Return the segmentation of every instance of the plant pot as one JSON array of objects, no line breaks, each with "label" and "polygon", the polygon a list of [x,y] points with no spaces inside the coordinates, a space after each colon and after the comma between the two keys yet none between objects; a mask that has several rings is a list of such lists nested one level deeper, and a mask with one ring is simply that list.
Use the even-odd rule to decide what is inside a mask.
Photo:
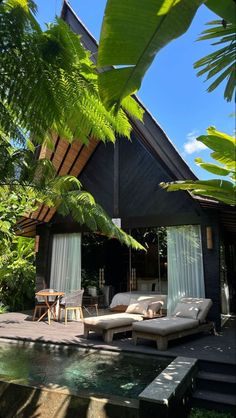
[{"label": "plant pot", "polygon": [[92,287],[88,287],[88,294],[93,297],[96,297],[97,295],[97,288],[95,287],[90,286]]}]

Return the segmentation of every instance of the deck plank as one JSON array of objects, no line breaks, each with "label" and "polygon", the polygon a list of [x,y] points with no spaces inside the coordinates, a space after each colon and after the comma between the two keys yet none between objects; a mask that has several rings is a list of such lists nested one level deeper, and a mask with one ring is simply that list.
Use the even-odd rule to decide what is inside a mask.
[{"label": "deck plank", "polygon": [[130,351],[142,353],[174,357],[179,356],[194,357],[203,360],[221,362],[225,363],[236,364],[236,348],[235,327],[236,317],[232,318],[227,321],[220,335],[216,336],[205,334],[201,334],[194,336],[185,337],[184,339],[170,342],[168,350],[160,352],[156,348],[155,343],[151,341],[143,340],[136,346],[132,343],[131,334],[116,335],[112,343],[106,344],[98,334],[92,333],[87,341],[83,336],[83,322],[70,321],[66,327],[65,324],[52,321],[50,327],[46,321],[32,322],[32,314],[12,312],[6,313],[0,315],[0,338],[7,339],[25,340],[35,342],[45,342],[57,344],[73,344],[91,347]]}]

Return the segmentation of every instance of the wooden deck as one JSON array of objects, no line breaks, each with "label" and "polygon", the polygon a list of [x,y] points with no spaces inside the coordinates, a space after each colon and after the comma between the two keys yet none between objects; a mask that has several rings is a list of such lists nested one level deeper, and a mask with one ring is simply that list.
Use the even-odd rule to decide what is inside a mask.
[{"label": "wooden deck", "polygon": [[24,313],[6,313],[0,315],[0,339],[9,339],[48,343],[68,345],[75,345],[102,349],[130,351],[148,354],[153,354],[172,357],[181,356],[194,357],[202,360],[213,361],[224,363],[236,364],[236,333],[235,328],[236,318],[231,317],[226,323],[219,335],[215,336],[207,334],[201,334],[194,336],[185,337],[184,339],[170,342],[168,350],[160,352],[156,350],[155,342],[142,340],[137,346],[133,345],[130,334],[118,334],[112,343],[106,344],[98,334],[91,334],[91,337],[87,340],[83,338],[83,323],[72,321],[66,326],[62,323],[52,321],[50,326],[45,322],[32,322],[32,316]]}]

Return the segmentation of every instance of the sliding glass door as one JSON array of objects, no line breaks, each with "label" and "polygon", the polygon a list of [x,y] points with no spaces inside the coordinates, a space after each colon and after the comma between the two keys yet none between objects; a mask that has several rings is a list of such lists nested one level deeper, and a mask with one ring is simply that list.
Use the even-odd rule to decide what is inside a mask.
[{"label": "sliding glass door", "polygon": [[73,233],[71,234],[56,234],[53,236],[52,253],[51,267],[50,282],[50,287],[57,290],[68,292],[75,290],[81,289],[81,233]]},{"label": "sliding glass door", "polygon": [[131,235],[135,238],[146,248],[146,252],[129,249],[130,256],[129,259],[129,276],[130,282],[128,285],[128,290],[135,290],[149,292],[167,293],[166,245],[166,227],[152,227],[150,228],[137,228],[130,231]]}]

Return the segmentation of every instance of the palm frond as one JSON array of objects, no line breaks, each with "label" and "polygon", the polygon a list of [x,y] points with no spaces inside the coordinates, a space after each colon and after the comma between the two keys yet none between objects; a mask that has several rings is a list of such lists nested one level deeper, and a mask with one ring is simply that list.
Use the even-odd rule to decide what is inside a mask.
[{"label": "palm frond", "polygon": [[214,174],[225,177],[228,176],[229,180],[218,179],[206,180],[199,180],[195,181],[191,180],[170,182],[171,183],[161,183],[160,186],[169,192],[181,190],[190,191],[192,194],[200,196],[205,196],[213,198],[230,205],[236,205],[236,166],[235,162],[236,150],[236,145],[235,138],[225,133],[217,131],[214,127],[209,127],[207,130],[207,135],[203,135],[197,138],[197,140],[203,143],[212,150],[211,157],[221,164],[206,163],[200,158],[196,158],[195,161],[200,167]]},{"label": "palm frond", "polygon": [[215,80],[210,85],[207,90],[211,92],[216,89],[217,86],[223,82],[227,83],[226,84],[224,92],[224,96],[227,101],[231,101],[234,95],[236,80],[236,72],[235,68],[236,60],[236,39],[235,35],[236,29],[236,24],[229,23],[225,26],[222,25],[222,21],[215,21],[207,23],[213,27],[204,31],[198,39],[199,40],[219,39],[220,40],[212,44],[213,46],[220,45],[224,45],[223,47],[195,62],[194,67],[195,69],[202,68],[196,75],[200,76],[207,73],[206,81],[215,76]]}]

